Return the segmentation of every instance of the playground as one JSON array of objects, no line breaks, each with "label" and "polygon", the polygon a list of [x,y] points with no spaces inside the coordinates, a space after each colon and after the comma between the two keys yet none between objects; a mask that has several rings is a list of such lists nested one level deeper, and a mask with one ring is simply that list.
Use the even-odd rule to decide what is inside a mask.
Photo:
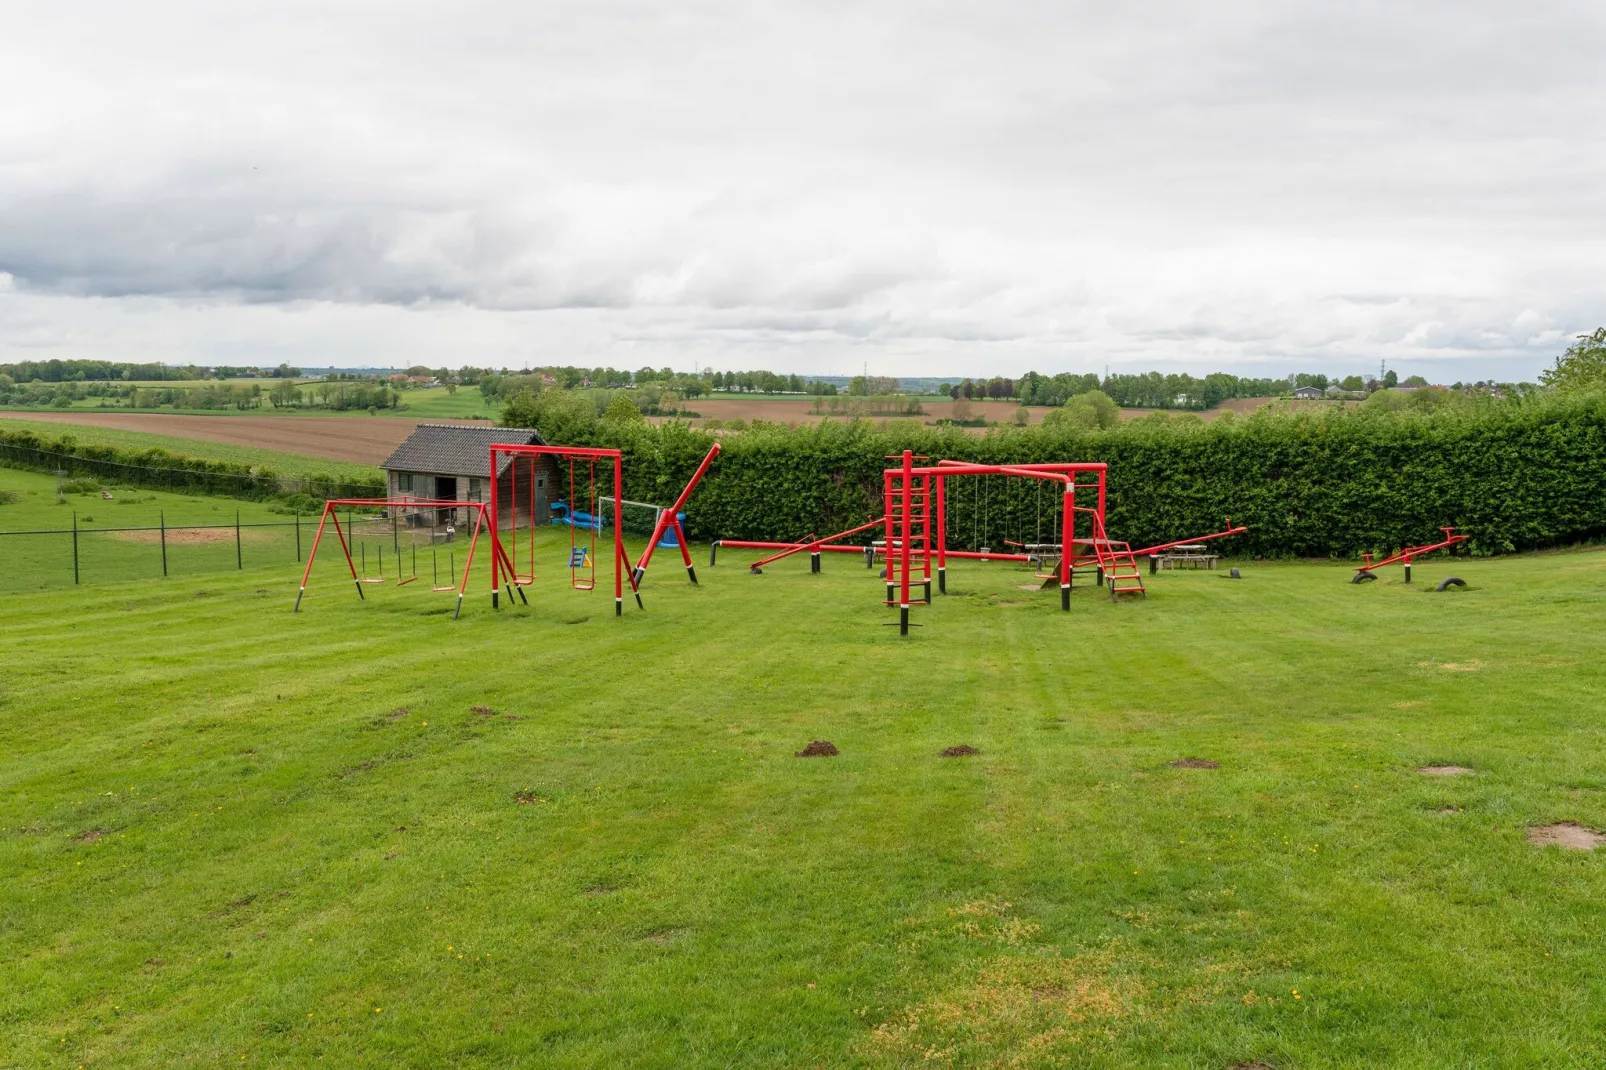
[{"label": "playground", "polygon": [[[729,549],[691,585],[673,555],[616,618],[611,581],[585,592],[569,585],[570,530],[550,524],[534,532],[537,581],[492,611],[483,555],[458,622],[452,595],[392,581],[353,592],[343,559],[322,553],[299,615],[293,566],[15,596],[8,604],[0,833],[6,962],[4,1058],[8,1065],[430,1065],[539,1059],[547,1065],[721,1065],[1326,1066],[1361,1057],[1386,1065],[1559,1065],[1606,1058],[1598,905],[1606,895],[1603,854],[1529,842],[1535,828],[1606,829],[1606,740],[1594,707],[1606,687],[1606,563],[1599,549],[1474,561],[1423,557],[1409,587],[1396,567],[1354,586],[1348,565],[1236,561],[1242,580],[1203,570],[1145,574],[1148,596],[1118,601],[1079,580],[1066,615],[1055,591],[1023,591],[1036,565],[957,559],[925,627],[898,638],[876,574],[845,553],[810,571],[805,553],[752,575],[762,551]],[[1467,588],[1434,591],[1452,566]]]}]

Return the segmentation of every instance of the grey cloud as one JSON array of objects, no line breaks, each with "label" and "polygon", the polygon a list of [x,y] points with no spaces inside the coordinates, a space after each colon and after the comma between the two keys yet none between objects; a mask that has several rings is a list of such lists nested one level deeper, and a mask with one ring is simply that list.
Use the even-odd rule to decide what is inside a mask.
[{"label": "grey cloud", "polygon": [[1500,360],[1515,373],[1547,363],[1560,338],[1606,319],[1595,281],[1606,267],[1606,132],[1603,8],[1596,4],[1246,2],[784,5],[577,3],[289,7],[248,0],[228,9],[158,0],[149,6],[30,7],[0,42],[0,93],[15,104],[0,124],[0,320],[2,344],[76,351],[159,345],[161,327],[197,348],[226,321],[227,344],[296,353],[323,323],[345,349],[314,358],[367,363],[364,329],[404,347],[453,322],[468,359],[607,360],[644,348],[675,364],[768,347],[842,370],[872,353],[906,373],[1091,366],[1106,359],[1270,367],[1287,360]]}]

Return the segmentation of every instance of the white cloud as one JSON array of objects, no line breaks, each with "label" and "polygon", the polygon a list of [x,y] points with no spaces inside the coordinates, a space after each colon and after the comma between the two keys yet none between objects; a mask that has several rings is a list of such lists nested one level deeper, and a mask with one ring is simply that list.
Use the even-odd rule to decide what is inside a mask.
[{"label": "white cloud", "polygon": [[940,374],[1188,365],[1252,370],[1464,367],[1468,376],[1532,376],[1573,334],[1606,321],[1597,281],[1606,267],[1606,128],[1599,5],[1219,3],[932,5],[615,4],[153,4],[29,5],[0,39],[0,94],[19,105],[0,114],[0,352],[210,361],[703,364]]}]

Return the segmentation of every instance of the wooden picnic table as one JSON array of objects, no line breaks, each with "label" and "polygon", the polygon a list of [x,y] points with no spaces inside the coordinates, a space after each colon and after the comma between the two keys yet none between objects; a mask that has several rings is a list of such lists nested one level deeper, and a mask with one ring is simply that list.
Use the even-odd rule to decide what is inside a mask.
[{"label": "wooden picnic table", "polygon": [[1220,559],[1220,555],[1209,553],[1206,544],[1181,544],[1165,552],[1151,555],[1151,575],[1159,569],[1202,568],[1213,570]]}]

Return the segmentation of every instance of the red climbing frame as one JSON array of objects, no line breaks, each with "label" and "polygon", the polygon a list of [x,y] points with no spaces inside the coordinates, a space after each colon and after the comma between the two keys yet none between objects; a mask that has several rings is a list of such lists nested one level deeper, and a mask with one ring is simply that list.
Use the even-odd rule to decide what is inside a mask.
[{"label": "red climbing frame", "polygon": [[395,507],[423,509],[461,508],[471,510],[475,515],[475,523],[464,567],[457,589],[457,602],[453,620],[458,619],[471,572],[474,554],[481,531],[488,526],[486,506],[479,502],[438,499],[407,498],[331,499],[327,501],[309,554],[293,611],[298,613],[326,526],[331,520],[360,599],[366,600],[345,533],[341,527],[337,512],[339,506],[368,508]]},{"label": "red climbing frame", "polygon": [[[488,448],[493,490],[489,507],[492,562],[492,606],[498,608],[502,579],[507,577],[509,587],[527,604],[528,600],[500,536],[498,505],[500,496],[495,489],[502,456],[506,455],[511,465],[524,456],[533,459],[545,456],[591,462],[612,461],[615,501],[623,499],[622,456],[620,450],[537,445],[492,444]],[[616,515],[614,525],[614,586],[616,617],[623,614],[622,596],[625,577],[630,576],[632,591],[636,590],[636,582],[623,546],[622,525]],[[517,501],[513,500],[514,521],[517,517]]]}]

